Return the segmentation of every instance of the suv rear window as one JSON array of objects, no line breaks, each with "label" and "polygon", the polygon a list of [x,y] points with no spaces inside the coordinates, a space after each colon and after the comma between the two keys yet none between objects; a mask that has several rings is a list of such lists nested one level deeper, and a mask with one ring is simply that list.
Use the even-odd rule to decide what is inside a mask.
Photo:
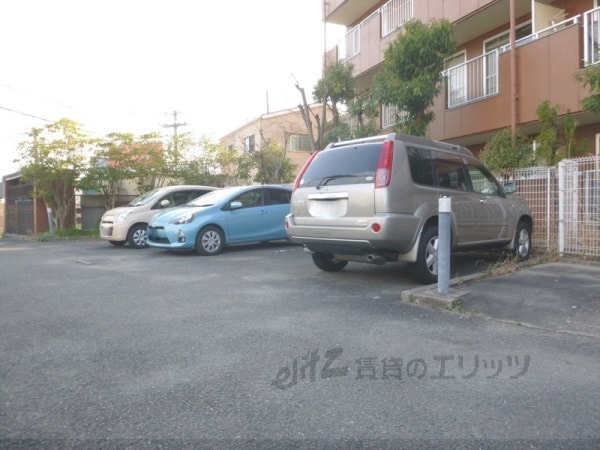
[{"label": "suv rear window", "polygon": [[381,143],[369,143],[329,149],[321,151],[307,169],[300,183],[300,187],[307,187],[329,185],[352,184],[374,183],[374,176],[382,147]]}]

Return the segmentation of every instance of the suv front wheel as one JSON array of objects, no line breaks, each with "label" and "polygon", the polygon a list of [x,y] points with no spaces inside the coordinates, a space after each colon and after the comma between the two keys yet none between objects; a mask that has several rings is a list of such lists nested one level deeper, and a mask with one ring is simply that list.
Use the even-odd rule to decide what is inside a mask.
[{"label": "suv front wheel", "polygon": [[433,225],[426,228],[423,232],[419,243],[417,259],[415,263],[408,263],[409,271],[412,277],[417,281],[423,284],[431,284],[437,282],[438,270],[438,229],[437,225]]},{"label": "suv front wheel", "polygon": [[348,261],[340,260],[336,259],[333,255],[319,252],[314,252],[316,253],[312,253],[312,258],[315,265],[322,270],[330,272],[340,271],[344,269],[348,263]]},{"label": "suv front wheel", "polygon": [[515,234],[515,238],[514,242],[513,253],[519,261],[525,261],[529,258],[531,251],[531,231],[529,226],[525,221],[520,221],[517,226]]}]

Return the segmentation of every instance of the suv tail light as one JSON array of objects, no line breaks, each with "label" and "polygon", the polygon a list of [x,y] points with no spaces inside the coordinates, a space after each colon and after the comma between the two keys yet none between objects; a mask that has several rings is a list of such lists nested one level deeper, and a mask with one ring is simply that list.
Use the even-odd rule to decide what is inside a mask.
[{"label": "suv tail light", "polygon": [[384,188],[389,186],[391,179],[394,145],[394,140],[386,140],[383,144],[375,174],[375,188]]},{"label": "suv tail light", "polygon": [[295,179],[293,187],[294,192],[299,186],[300,182],[309,166],[316,157],[319,152],[320,151],[316,151],[312,153],[312,154],[309,158],[305,163]]}]

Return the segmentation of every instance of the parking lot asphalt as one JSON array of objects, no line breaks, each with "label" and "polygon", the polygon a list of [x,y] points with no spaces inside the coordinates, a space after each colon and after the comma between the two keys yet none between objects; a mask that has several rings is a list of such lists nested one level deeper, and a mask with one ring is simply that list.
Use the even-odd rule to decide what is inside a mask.
[{"label": "parking lot asphalt", "polygon": [[599,267],[566,260],[522,268],[509,275],[489,279],[486,268],[499,257],[460,253],[452,257],[453,291],[461,294],[450,311],[401,302],[403,292],[431,292],[434,286],[417,286],[401,263],[382,266],[352,264],[339,274],[319,271],[301,248],[285,242],[233,247],[214,257],[114,247],[98,240],[34,242],[3,237],[0,246],[0,448],[516,448],[599,448],[600,358],[594,292]]},{"label": "parking lot asphalt", "polygon": [[562,260],[524,268],[503,276],[490,277],[486,274],[478,274],[453,280],[448,293],[439,293],[437,285],[417,288],[402,293],[402,299],[439,307],[456,308],[463,312],[470,312],[494,319],[551,331],[585,335],[600,338],[600,266],[573,260]]},{"label": "parking lot asphalt", "polygon": [[[437,308],[443,308],[459,312],[478,315],[487,318],[550,331],[577,334],[600,339],[600,263],[572,259],[566,259],[535,265],[524,265],[505,275],[495,276],[485,268],[493,265],[496,257],[488,254],[466,253],[453,255],[451,271],[455,276],[450,282],[450,290],[445,293],[440,293],[436,284],[406,289],[400,293],[402,301]],[[3,241],[22,241],[23,237],[7,236]]]}]

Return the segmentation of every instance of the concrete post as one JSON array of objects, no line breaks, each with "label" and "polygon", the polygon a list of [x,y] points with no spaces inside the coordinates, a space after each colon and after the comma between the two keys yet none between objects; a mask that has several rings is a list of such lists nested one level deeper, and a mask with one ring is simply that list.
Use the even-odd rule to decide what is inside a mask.
[{"label": "concrete post", "polygon": [[451,197],[441,197],[439,200],[438,244],[438,293],[445,294],[449,293],[450,270],[451,233]]},{"label": "concrete post", "polygon": [[47,208],[48,221],[49,227],[49,234],[53,236],[55,232],[55,228],[54,226],[52,209],[51,208]]}]

